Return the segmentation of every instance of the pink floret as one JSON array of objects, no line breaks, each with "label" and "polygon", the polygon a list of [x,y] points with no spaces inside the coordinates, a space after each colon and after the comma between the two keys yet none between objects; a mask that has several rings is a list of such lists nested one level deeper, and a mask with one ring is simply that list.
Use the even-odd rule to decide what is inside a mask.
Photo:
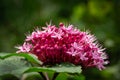
[{"label": "pink floret", "polygon": [[66,62],[72,63],[76,65],[80,65],[84,67],[85,68],[92,67],[96,67],[100,70],[104,69],[105,68],[104,65],[108,63],[106,53],[105,54],[104,49],[101,48],[96,41],[96,38],[92,35],[86,31],[86,32],[81,31],[73,26],[74,25],[70,25],[67,27],[62,23],[61,22],[58,29],[55,25],[47,25],[47,27],[43,27],[42,29],[44,30],[39,30],[37,29],[36,31],[32,32],[32,34],[27,36],[25,41],[23,45],[16,48],[20,49],[17,51],[17,53],[24,52],[35,54],[38,58],[40,60],[46,65],[51,64],[57,64],[61,63]]}]

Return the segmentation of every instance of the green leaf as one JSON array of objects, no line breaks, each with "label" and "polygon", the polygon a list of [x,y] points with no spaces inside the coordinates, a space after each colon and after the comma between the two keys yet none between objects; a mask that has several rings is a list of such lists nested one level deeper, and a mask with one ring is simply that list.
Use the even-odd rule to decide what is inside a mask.
[{"label": "green leaf", "polygon": [[[46,66],[42,67],[30,67],[26,70],[23,72],[51,72],[66,73],[81,73],[82,69],[81,71],[81,66],[76,66],[72,64],[64,63],[65,64],[61,64],[49,67]],[[13,53],[9,54],[5,54],[1,56],[0,57],[3,64],[3,61],[7,61],[6,62],[8,61],[11,65],[11,63],[9,62],[10,60],[6,60],[10,58],[11,59],[11,57],[23,57],[29,61],[29,62],[34,63],[41,64],[41,63],[37,58],[37,57],[31,54],[22,53],[18,54],[16,53]],[[17,66],[19,63],[16,63]],[[19,60],[18,62],[20,62]],[[5,60],[2,60],[3,59]],[[15,63],[14,64],[15,66]]]},{"label": "green leaf", "polygon": [[11,53],[2,53],[4,52],[0,53],[0,59],[3,59],[3,57],[10,54]]},{"label": "green leaf", "polygon": [[0,76],[0,80],[19,80],[19,78],[11,74],[5,74],[7,75]]},{"label": "green leaf", "polygon": [[24,72],[25,71],[28,69],[30,69],[28,68],[32,66],[24,59],[26,58],[15,56],[11,57],[9,57],[2,60],[0,60],[0,76],[6,75],[7,74],[11,74],[15,76],[20,78]]},{"label": "green leaf", "polygon": [[67,78],[69,77],[68,74],[64,73],[60,73],[56,78],[56,80],[69,80]]},{"label": "green leaf", "polygon": [[19,53],[0,53],[0,59],[4,59],[12,56],[18,56],[25,57],[29,62],[39,64],[41,65],[43,63],[41,61],[37,59],[37,58],[34,54],[22,53],[17,54]]},{"label": "green leaf", "polygon": [[21,80],[42,80],[42,78],[39,73],[35,72],[29,72],[31,73],[27,73],[22,76]]},{"label": "green leaf", "polygon": [[82,69],[81,71],[81,66],[77,66],[66,64],[68,65],[62,64],[52,67],[34,67],[30,68],[26,71],[24,72],[50,72],[51,71],[61,73],[81,73]]},{"label": "green leaf", "polygon": [[81,74],[75,74],[73,75],[69,74],[69,77],[68,75],[67,80],[85,80],[85,76]]}]

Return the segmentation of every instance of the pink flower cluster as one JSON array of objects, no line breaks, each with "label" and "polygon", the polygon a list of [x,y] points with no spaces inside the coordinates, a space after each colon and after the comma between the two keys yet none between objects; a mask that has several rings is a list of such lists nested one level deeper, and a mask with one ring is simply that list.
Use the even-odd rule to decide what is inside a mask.
[{"label": "pink flower cluster", "polygon": [[104,49],[101,48],[96,41],[95,37],[89,33],[88,32],[84,32],[79,30],[72,25],[70,25],[67,27],[62,23],[61,22],[58,29],[55,25],[47,25],[47,27],[42,27],[43,30],[41,30],[37,29],[36,31],[32,32],[32,34],[27,36],[25,41],[23,45],[16,48],[20,49],[17,51],[17,53],[24,52],[35,54],[38,58],[38,59],[42,61],[44,65],[53,64],[57,64],[61,63],[66,62],[72,63],[76,65],[80,65],[84,67],[84,68],[91,67],[96,67],[101,70],[105,68],[104,65],[108,63],[106,53],[105,55]]}]

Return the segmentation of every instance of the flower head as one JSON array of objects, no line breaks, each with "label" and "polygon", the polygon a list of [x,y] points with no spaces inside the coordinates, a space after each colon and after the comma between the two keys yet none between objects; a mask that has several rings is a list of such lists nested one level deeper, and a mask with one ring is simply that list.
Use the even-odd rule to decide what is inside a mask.
[{"label": "flower head", "polygon": [[72,63],[76,65],[81,65],[85,68],[90,67],[96,67],[101,70],[102,69],[104,69],[104,64],[105,64],[109,61],[106,61],[107,57],[105,51],[104,53],[104,49],[101,48],[96,41],[96,38],[92,35],[90,33],[81,31],[76,28],[72,25],[70,25],[67,27],[62,23],[61,22],[58,29],[55,25],[47,25],[47,27],[43,27],[43,30],[39,30],[33,31],[31,35],[26,36],[26,38],[24,44],[21,46],[17,47],[19,50],[16,52],[25,52],[33,54],[35,54],[38,58],[40,60],[44,63],[42,64],[58,64],[63,62],[67,62]]}]

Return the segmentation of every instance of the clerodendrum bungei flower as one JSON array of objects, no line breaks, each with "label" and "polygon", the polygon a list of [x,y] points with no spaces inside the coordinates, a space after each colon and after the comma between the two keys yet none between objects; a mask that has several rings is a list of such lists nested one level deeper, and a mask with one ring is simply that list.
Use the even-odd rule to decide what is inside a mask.
[{"label": "clerodendrum bungei flower", "polygon": [[73,63],[75,65],[80,65],[84,67],[84,68],[91,67],[96,67],[101,70],[102,69],[104,69],[104,65],[108,63],[106,53],[105,55],[104,49],[101,48],[96,41],[96,38],[88,32],[87,31],[85,32],[79,30],[72,25],[66,26],[62,23],[61,22],[58,29],[55,25],[47,25],[47,27],[42,27],[43,30],[36,29],[38,30],[34,31],[33,31],[31,35],[26,36],[26,38],[24,44],[21,46],[16,47],[20,50],[17,51],[17,53],[22,52],[26,52],[31,54],[35,54],[38,58],[38,59],[42,61],[44,65],[58,64],[61,63],[66,62]]}]

